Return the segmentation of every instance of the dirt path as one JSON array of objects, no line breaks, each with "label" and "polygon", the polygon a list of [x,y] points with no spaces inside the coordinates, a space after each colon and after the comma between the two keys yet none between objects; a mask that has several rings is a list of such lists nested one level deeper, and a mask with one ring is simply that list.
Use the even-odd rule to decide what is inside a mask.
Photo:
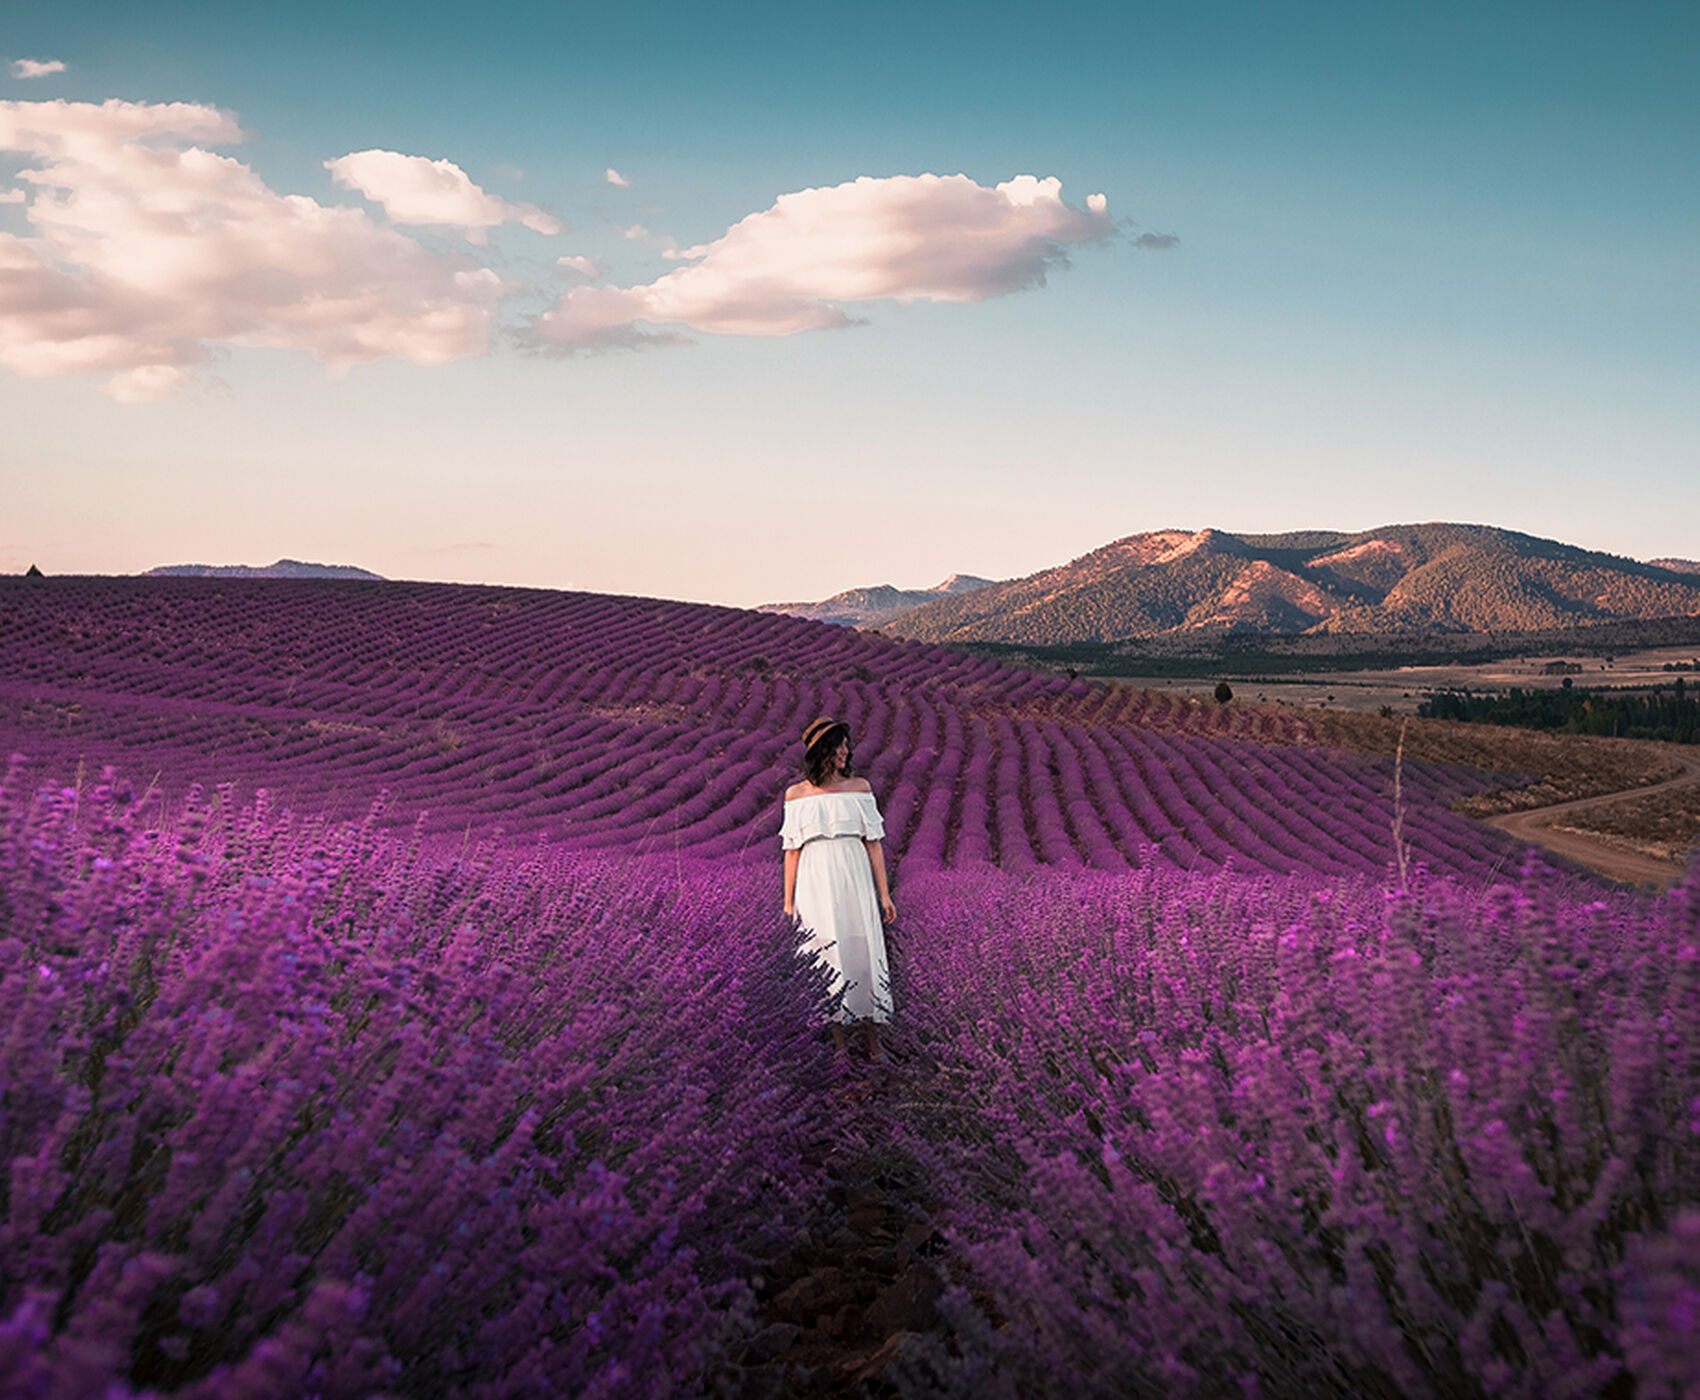
[{"label": "dirt path", "polygon": [[1665,752],[1684,769],[1679,775],[1657,784],[1490,817],[1485,820],[1522,841],[1536,843],[1615,881],[1660,889],[1668,888],[1682,873],[1681,863],[1659,859],[1624,847],[1604,837],[1570,829],[1555,829],[1553,823],[1567,814],[1636,799],[1681,786],[1700,783],[1700,758],[1666,746]]},{"label": "dirt path", "polygon": [[922,1167],[892,1139],[892,1123],[925,1109],[938,1090],[929,1091],[928,1074],[894,1048],[897,1057],[883,1064],[840,1059],[833,1093],[843,1120],[820,1162],[830,1180],[815,1215],[776,1256],[766,1259],[757,1291],[755,1329],[708,1390],[729,1400],[788,1400],[804,1396],[832,1400],[893,1400],[904,1392],[903,1378],[930,1377],[941,1384],[952,1335],[936,1308],[949,1270],[945,1210]]}]

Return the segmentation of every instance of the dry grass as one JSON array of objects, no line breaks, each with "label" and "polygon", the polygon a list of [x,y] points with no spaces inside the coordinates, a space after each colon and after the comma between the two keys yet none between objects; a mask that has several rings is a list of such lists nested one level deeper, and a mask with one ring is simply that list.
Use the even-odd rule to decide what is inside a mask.
[{"label": "dry grass", "polygon": [[1681,860],[1700,838],[1700,785],[1688,785],[1665,792],[1585,810],[1565,818],[1565,826],[1613,840],[1660,859]]},{"label": "dry grass", "polygon": [[[1515,776],[1506,787],[1467,800],[1457,809],[1469,816],[1484,817],[1655,784],[1677,775],[1682,768],[1658,746],[1646,741],[1551,733],[1497,726],[1415,718],[1389,718],[1334,709],[1305,711],[1320,741],[1361,752],[1394,754],[1405,724],[1404,755],[1411,760],[1453,764]],[[1648,805],[1661,806],[1657,796]]]}]

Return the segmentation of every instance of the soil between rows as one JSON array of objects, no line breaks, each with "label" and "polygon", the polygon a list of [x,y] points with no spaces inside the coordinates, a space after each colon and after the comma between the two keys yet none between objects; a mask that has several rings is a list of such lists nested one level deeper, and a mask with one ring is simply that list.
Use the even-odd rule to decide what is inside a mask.
[{"label": "soil between rows", "polygon": [[946,1208],[930,1189],[924,1169],[892,1142],[889,1129],[895,1109],[925,1107],[923,1076],[902,1061],[880,1063],[841,1058],[841,1079],[833,1093],[845,1117],[820,1163],[831,1181],[813,1218],[800,1228],[781,1252],[767,1260],[757,1288],[756,1329],[708,1388],[723,1400],[777,1400],[798,1395],[883,1400],[913,1388],[914,1382],[940,1384],[955,1348],[953,1334],[936,1307],[950,1280],[962,1272],[945,1235]]}]

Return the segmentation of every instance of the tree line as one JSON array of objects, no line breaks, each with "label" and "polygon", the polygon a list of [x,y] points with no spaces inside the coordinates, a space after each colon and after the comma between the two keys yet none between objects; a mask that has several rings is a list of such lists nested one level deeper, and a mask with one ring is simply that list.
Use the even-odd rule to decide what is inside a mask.
[{"label": "tree line", "polygon": [[1468,690],[1430,692],[1418,706],[1418,716],[1583,734],[1654,739],[1683,743],[1700,743],[1700,700],[1681,677],[1674,684],[1630,692],[1622,690],[1599,691],[1573,685],[1567,677],[1560,688],[1530,689],[1513,688],[1506,693],[1478,694]]}]

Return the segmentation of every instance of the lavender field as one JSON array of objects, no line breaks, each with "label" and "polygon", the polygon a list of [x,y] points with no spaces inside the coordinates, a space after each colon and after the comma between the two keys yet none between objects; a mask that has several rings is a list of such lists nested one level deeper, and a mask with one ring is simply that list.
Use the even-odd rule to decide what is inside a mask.
[{"label": "lavender field", "polygon": [[[0,1378],[24,1396],[1034,1395],[1691,1396],[1700,1298],[1700,879],[1657,898],[1619,893],[1540,863],[1448,807],[1493,777],[1408,764],[1380,761],[1322,750],[1291,716],[1108,690],[793,619],[649,600],[447,586],[174,580],[0,580],[0,743],[17,752],[0,795]],[[839,1061],[817,1034],[827,992],[777,911],[777,807],[802,723],[823,711],[845,716],[888,815],[897,884],[891,1066]],[[844,1206],[875,1181],[886,1215]]]},{"label": "lavender field", "polygon": [[[110,765],[168,794],[228,783],[243,798],[262,786],[293,811],[361,819],[380,791],[395,819],[437,837],[546,838],[556,847],[627,854],[674,853],[771,862],[777,795],[794,776],[796,738],[815,715],[833,713],[855,728],[860,765],[880,795],[892,848],[911,870],[992,865],[1013,873],[1047,865],[1123,870],[1151,863],[1181,869],[1380,874],[1392,860],[1392,762],[1316,749],[1302,720],[1282,711],[1210,704],[1011,669],[934,647],[758,612],[599,595],[428,584],[166,579],[0,580],[0,743],[64,782]],[[1439,870],[1484,878],[1516,862],[1512,844],[1447,810],[1453,800],[1491,784],[1480,772],[1407,765],[1404,836],[1413,858]]]}]

